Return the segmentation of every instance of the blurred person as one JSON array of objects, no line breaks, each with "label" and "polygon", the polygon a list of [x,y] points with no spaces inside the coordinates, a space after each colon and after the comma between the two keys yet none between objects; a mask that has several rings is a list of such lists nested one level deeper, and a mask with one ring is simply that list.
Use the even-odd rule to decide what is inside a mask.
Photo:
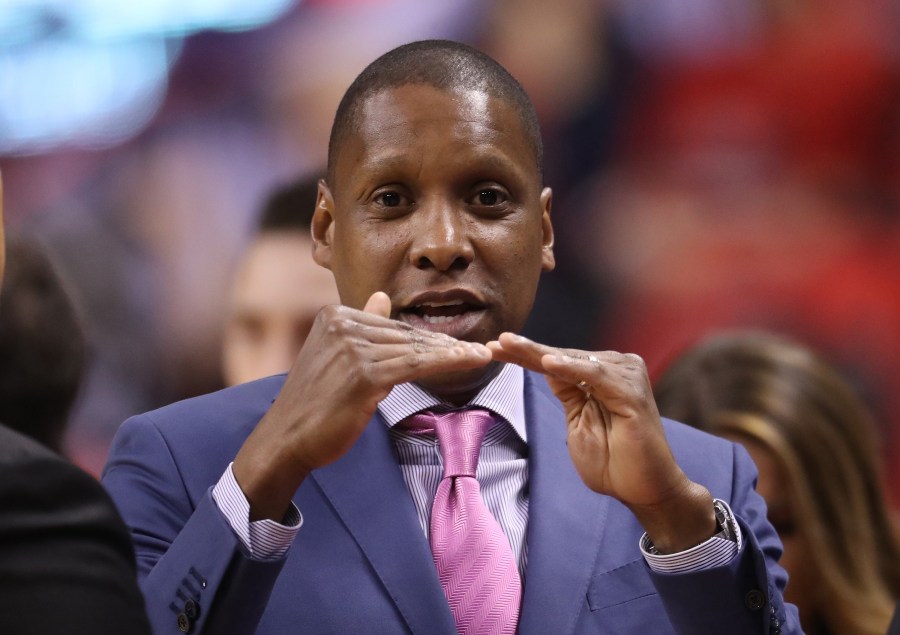
[{"label": "blurred person", "polygon": [[869,412],[850,385],[817,354],[795,342],[762,332],[734,331],[710,337],[676,358],[656,383],[655,395],[661,414],[744,444],[759,468],[758,492],[767,500],[769,520],[778,531],[785,549],[781,562],[790,575],[784,598],[798,607],[804,630],[811,635],[852,633],[878,635],[886,632],[900,592],[900,543],[882,487],[874,425]]},{"label": "blurred person", "polygon": [[309,178],[276,190],[267,201],[258,222],[256,233],[240,260],[232,283],[223,340],[223,372],[225,383],[230,386],[288,371],[306,339],[319,310],[327,304],[339,304],[339,299],[332,274],[313,260],[310,228],[317,197],[317,179]]},{"label": "blurred person", "polygon": [[530,313],[541,273],[555,267],[550,189],[543,184],[541,135],[533,105],[519,83],[491,57],[458,42],[426,41],[400,46],[371,63],[351,84],[338,109],[330,138],[327,177],[321,181],[312,228],[315,260],[333,273],[343,303],[324,308],[288,375],[255,381],[133,417],[118,432],[103,479],[133,530],[148,613],[159,631],[236,632],[600,633],[722,633],[799,632],[795,610],[781,599],[786,576],[777,561],[782,549],[752,486],[757,474],[746,452],[737,445],[658,417],[644,363],[634,355],[553,348],[517,335]]},{"label": "blurred person", "polygon": [[221,387],[221,333],[230,269],[221,263],[232,262],[244,239],[255,206],[272,185],[293,172],[273,161],[267,141],[234,115],[216,110],[216,114],[163,122],[110,156],[109,163],[62,204],[26,219],[21,230],[47,246],[79,299],[91,352],[83,388],[73,409],[66,448],[73,460],[91,473],[100,474],[112,438],[120,422],[131,414]]},{"label": "blurred person", "polygon": [[63,453],[65,428],[70,410],[78,393],[86,360],[86,342],[80,319],[70,294],[49,258],[38,244],[19,240],[10,242],[7,250],[8,260],[0,302],[0,419],[4,424],[37,440],[58,453]]},{"label": "blurred person", "polygon": [[[134,554],[129,535],[108,496],[95,479],[31,438],[0,424],[0,597],[0,632],[11,635],[62,633],[77,635],[126,633],[140,635],[150,632],[136,580]],[[2,211],[2,187],[0,183],[0,280],[4,271],[5,251]],[[0,358],[0,366],[8,361]]]}]

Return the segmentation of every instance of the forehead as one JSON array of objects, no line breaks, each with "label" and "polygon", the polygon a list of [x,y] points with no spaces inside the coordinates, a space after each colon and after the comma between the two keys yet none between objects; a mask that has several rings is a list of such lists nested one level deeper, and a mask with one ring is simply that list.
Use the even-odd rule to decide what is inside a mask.
[{"label": "forehead", "polygon": [[410,84],[382,90],[366,97],[359,105],[353,127],[342,145],[338,157],[338,173],[343,167],[407,161],[423,161],[430,157],[449,160],[469,155],[466,160],[481,159],[487,162],[504,163],[532,177],[539,178],[536,155],[517,109],[507,101],[480,90],[446,90],[423,84]]}]

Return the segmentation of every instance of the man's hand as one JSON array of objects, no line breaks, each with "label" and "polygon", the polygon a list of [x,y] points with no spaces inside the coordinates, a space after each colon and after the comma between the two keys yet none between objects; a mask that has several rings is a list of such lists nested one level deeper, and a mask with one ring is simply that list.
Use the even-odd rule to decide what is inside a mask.
[{"label": "man's hand", "polygon": [[589,352],[549,347],[510,333],[504,333],[498,340],[487,344],[495,360],[514,363],[545,375],[551,388],[565,407],[568,432],[568,446],[575,468],[587,486],[596,492],[614,497],[629,508],[642,524],[656,547],[663,553],[680,551],[696,545],[712,536],[717,528],[710,494],[704,487],[689,480],[674,459],[664,433],[643,360],[639,356],[612,352]]},{"label": "man's hand", "polygon": [[411,381],[439,372],[469,369],[487,365],[491,360],[490,353],[484,345],[457,340],[447,335],[417,329],[389,318],[392,303],[386,294],[378,292],[372,295],[362,311],[342,306],[329,306],[322,309],[278,397],[243,445],[235,460],[233,468],[235,478],[250,502],[252,519],[268,518],[281,520],[296,489],[310,471],[336,461],[356,442],[382,399],[398,384]]}]

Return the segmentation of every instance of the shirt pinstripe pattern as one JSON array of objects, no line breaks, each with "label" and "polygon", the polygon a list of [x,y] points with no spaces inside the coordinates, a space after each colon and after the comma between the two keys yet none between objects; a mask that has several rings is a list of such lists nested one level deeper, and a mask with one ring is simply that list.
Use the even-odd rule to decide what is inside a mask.
[{"label": "shirt pinstripe pattern", "polygon": [[[521,575],[524,580],[526,560],[525,537],[528,513],[527,478],[527,451],[523,400],[514,398],[523,392],[523,373],[520,367],[507,364],[493,381],[466,405],[488,408],[501,418],[486,434],[482,443],[476,474],[485,504],[502,528],[509,541]],[[436,409],[440,402],[416,385],[407,384],[394,388],[378,407],[389,428],[403,477],[410,492],[423,532],[428,536],[432,503],[443,474],[443,464],[435,436],[407,432],[394,426],[403,419],[424,409]]]},{"label": "shirt pinstripe pattern", "polygon": [[257,560],[277,560],[287,552],[302,523],[302,519],[295,505],[291,505],[282,523],[267,519],[249,522],[249,504],[233,475],[231,463],[213,490],[212,495],[217,506],[226,518],[237,536],[245,553]]},{"label": "shirt pinstripe pattern", "polygon": [[[721,533],[696,546],[684,551],[672,554],[653,554],[653,546],[646,533],[642,537],[640,541],[640,548],[649,565],[655,570],[661,572],[674,573],[690,571],[698,571],[726,564],[740,551],[743,540],[739,526],[735,523],[731,523],[735,530],[735,540],[724,537]],[[726,502],[721,501],[727,510],[728,515],[733,519],[733,513]]]},{"label": "shirt pinstripe pattern", "polygon": [[[524,581],[527,559],[526,535],[528,512],[527,438],[524,407],[524,373],[520,367],[506,363],[501,371],[469,404],[489,409],[503,419],[487,433],[483,442],[476,475],[486,504],[506,533]],[[388,426],[404,480],[412,498],[423,531],[428,535],[431,505],[444,468],[435,439],[394,429],[395,424],[418,411],[440,406],[441,402],[415,384],[403,384],[394,387],[377,408]],[[270,520],[249,522],[249,505],[233,476],[230,464],[212,491],[213,499],[239,539],[246,553],[258,560],[277,559],[286,553],[302,524],[301,513],[292,505],[283,525]],[[639,546],[650,567],[660,572],[675,573],[701,570],[725,564],[738,554],[742,540],[739,527],[735,524],[737,541],[716,536],[689,550],[674,554],[652,554],[652,544],[646,534],[641,537]]]}]

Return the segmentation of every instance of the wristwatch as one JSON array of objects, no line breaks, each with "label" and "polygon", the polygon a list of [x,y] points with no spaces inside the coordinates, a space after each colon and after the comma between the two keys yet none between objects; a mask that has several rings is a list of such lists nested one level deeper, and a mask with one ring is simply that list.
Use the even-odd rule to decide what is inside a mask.
[{"label": "wristwatch", "polygon": [[[713,508],[716,521],[719,526],[719,531],[711,537],[716,538],[725,539],[738,544],[738,532],[736,520],[728,505],[724,501],[717,499],[713,499]],[[641,548],[651,555],[661,555],[658,549],[652,542],[646,532],[641,539]]]},{"label": "wristwatch", "polygon": [[715,536],[727,539],[733,542],[737,542],[737,531],[736,522],[733,514],[727,504],[723,501],[719,499],[714,499],[713,506],[716,520],[721,530]]}]

